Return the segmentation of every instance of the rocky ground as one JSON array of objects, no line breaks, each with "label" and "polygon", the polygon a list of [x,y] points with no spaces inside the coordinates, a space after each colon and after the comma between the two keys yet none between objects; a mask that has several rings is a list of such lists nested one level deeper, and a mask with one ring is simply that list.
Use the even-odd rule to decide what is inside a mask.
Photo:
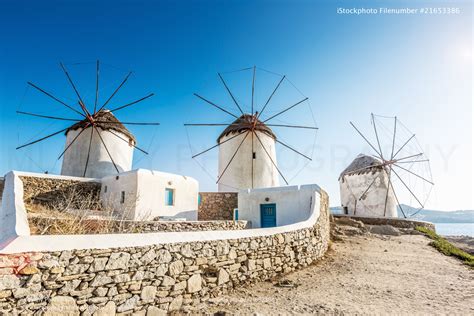
[{"label": "rocky ground", "polygon": [[455,258],[444,256],[428,245],[430,239],[409,231],[404,231],[388,226],[367,226],[357,222],[339,223],[334,230],[334,242],[325,258],[318,263],[308,268],[285,276],[281,278],[240,289],[232,294],[213,299],[199,308],[208,313],[256,314],[366,314],[474,314],[474,271],[463,264]]}]

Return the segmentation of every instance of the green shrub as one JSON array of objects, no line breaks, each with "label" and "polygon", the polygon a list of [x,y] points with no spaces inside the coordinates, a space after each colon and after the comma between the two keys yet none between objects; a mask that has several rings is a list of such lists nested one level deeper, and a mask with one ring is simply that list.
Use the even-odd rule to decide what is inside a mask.
[{"label": "green shrub", "polygon": [[442,253],[448,256],[453,256],[461,260],[469,266],[474,268],[474,256],[469,254],[458,248],[439,235],[434,232],[434,231],[427,228],[420,226],[416,226],[416,230],[421,232],[433,240],[430,244],[428,244],[432,246]]}]

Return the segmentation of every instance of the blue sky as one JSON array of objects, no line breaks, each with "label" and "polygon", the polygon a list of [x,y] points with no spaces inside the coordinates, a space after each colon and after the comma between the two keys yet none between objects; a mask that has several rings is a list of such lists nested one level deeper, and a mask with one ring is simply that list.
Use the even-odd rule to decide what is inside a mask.
[{"label": "blue sky", "polygon": [[[329,192],[332,206],[339,204],[338,174],[360,152],[367,151],[367,147],[350,126],[349,120],[370,132],[370,113],[397,117],[414,132],[430,158],[436,186],[426,207],[448,210],[473,208],[472,153],[472,7],[471,1],[435,3],[439,6],[460,7],[460,15],[337,15],[337,7],[419,7],[434,6],[433,2],[394,2],[238,1],[100,1],[2,1],[0,13],[0,143],[0,173],[16,170],[60,172],[60,164],[56,158],[65,144],[63,135],[24,150],[14,150],[20,143],[65,127],[60,121],[50,127],[49,122],[16,116],[17,109],[41,113],[69,115],[67,111],[25,86],[27,81],[34,82],[71,101],[74,95],[58,65],[61,60],[67,65],[85,96],[93,96],[94,60],[101,59],[104,98],[130,69],[135,72],[116,100],[117,104],[155,92],[155,98],[116,114],[120,120],[158,121],[163,124],[157,128],[130,128],[142,146],[152,154],[145,157],[136,152],[134,166],[190,175],[198,179],[202,190],[216,190],[214,182],[190,157],[185,122],[230,122],[226,115],[197,100],[192,94],[198,92],[218,97],[228,108],[232,108],[231,100],[224,97],[216,73],[239,69],[255,65],[287,76],[304,95],[308,96],[319,128],[313,162],[306,166],[290,152],[280,151],[278,159],[283,166],[294,184],[318,183]],[[207,130],[189,130],[191,143],[197,149],[212,146],[219,132],[218,128]],[[305,150],[312,148],[312,138],[282,131],[284,137],[298,149]],[[238,97],[248,101],[247,87],[250,77],[227,74],[232,87],[243,93]],[[292,123],[309,122],[306,105],[282,119]],[[257,79],[258,88],[269,86],[279,77],[262,72]],[[212,175],[216,166],[211,154],[206,163]],[[289,85],[281,97],[295,97]],[[257,89],[260,104],[266,93]]]}]

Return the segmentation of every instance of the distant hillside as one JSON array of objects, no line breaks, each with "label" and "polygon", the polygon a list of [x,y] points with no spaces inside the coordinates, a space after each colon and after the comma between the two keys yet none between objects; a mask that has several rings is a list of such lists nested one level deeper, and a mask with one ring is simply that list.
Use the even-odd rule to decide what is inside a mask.
[{"label": "distant hillside", "polygon": [[[444,211],[433,210],[423,209],[418,213],[414,216],[409,218],[436,223],[474,223],[474,210],[461,210],[448,212]],[[417,209],[411,207],[406,205],[402,205],[403,210],[409,214],[415,213]],[[342,207],[331,207],[330,209],[332,214],[342,214]],[[399,208],[399,211],[398,209],[399,217],[404,217]]]}]

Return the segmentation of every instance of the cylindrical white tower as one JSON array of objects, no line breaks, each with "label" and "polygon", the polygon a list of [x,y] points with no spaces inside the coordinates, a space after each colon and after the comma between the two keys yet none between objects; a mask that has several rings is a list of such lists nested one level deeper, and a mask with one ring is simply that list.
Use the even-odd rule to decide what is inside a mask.
[{"label": "cylindrical white tower", "polygon": [[382,162],[374,157],[359,154],[356,158],[341,174],[339,178],[341,204],[344,214],[360,216],[379,217],[398,217],[396,200],[391,186],[389,189],[389,179],[387,174],[388,170],[383,169],[387,167],[380,166]]},{"label": "cylindrical white tower", "polygon": [[271,187],[279,186],[279,174],[276,167],[277,163],[275,145],[275,141],[276,137],[270,128],[263,123],[257,120],[253,115],[245,114],[232,123],[222,132],[217,141],[220,145],[218,167],[220,177],[218,187],[218,192],[236,192],[241,189]]},{"label": "cylindrical white tower", "polygon": [[115,117],[109,110],[101,110],[95,117],[95,128],[91,127],[86,119],[71,126],[66,132],[66,149],[74,140],[74,142],[66,151],[63,158],[61,174],[71,176],[99,178],[117,173],[117,168],[119,172],[130,171],[132,166],[133,152],[133,146],[136,142],[134,137]]}]

